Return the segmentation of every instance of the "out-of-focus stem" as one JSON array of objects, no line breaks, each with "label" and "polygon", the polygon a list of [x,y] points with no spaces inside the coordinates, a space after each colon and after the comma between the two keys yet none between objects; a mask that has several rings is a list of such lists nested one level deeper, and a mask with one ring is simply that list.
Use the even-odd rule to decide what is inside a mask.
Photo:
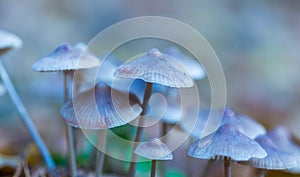
[{"label": "out-of-focus stem", "polygon": [[225,177],[231,177],[231,170],[230,159],[228,157],[224,157],[224,173]]},{"label": "out-of-focus stem", "polygon": [[104,130],[99,130],[99,139],[100,137],[99,144],[99,149],[97,149],[96,167],[95,169],[96,171],[96,177],[102,177],[103,175],[103,167],[104,163],[105,153],[104,153],[106,149],[106,143],[107,131],[106,129]]},{"label": "out-of-focus stem", "polygon": [[54,170],[55,166],[55,164],[52,158],[46,145],[40,135],[32,120],[27,111],[21,100],[14,87],[9,77],[9,76],[4,67],[2,61],[0,61],[0,72],[1,78],[9,94],[17,109],[21,119],[23,123],[28,130],[32,138],[40,152],[46,164],[48,169],[53,170]]},{"label": "out-of-focus stem", "polygon": [[[76,155],[75,148],[75,144],[74,131],[73,127],[72,127],[67,124],[65,124],[66,132],[66,136],[68,151],[68,158],[71,174],[72,177],[76,177],[77,175]],[[64,80],[63,78],[64,86],[64,102],[66,102],[69,98],[68,78],[68,76],[67,71],[64,71]]]}]

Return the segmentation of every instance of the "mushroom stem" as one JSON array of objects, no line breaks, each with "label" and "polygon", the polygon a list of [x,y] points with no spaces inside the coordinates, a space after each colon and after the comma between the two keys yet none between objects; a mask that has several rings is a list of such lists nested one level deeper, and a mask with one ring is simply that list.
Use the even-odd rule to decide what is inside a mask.
[{"label": "mushroom stem", "polygon": [[[140,142],[141,137],[142,135],[144,123],[144,115],[146,114],[149,101],[150,97],[152,93],[152,83],[146,82],[146,86],[143,99],[142,108],[143,109],[141,113],[138,121],[138,125],[136,135],[134,141],[134,146],[133,151],[137,147],[137,143]],[[135,176],[136,166],[137,155],[133,152],[132,154],[130,165],[129,169],[128,176],[131,177]]]},{"label": "mushroom stem", "polygon": [[[66,136],[68,151],[68,158],[71,174],[72,177],[76,177],[77,175],[76,157],[75,147],[74,130],[72,127],[65,123],[66,132]],[[67,71],[65,71],[63,72],[64,76],[64,102],[66,102],[69,98],[68,78],[68,76]]]},{"label": "mushroom stem", "polygon": [[[165,122],[162,122],[162,124],[161,137],[163,137],[165,143],[167,142],[166,136],[165,138],[164,136],[166,135],[168,131],[168,126],[169,124]],[[165,161],[161,161],[161,166],[160,164],[161,170],[161,175],[164,176],[165,176],[166,172],[166,163]]]},{"label": "mushroom stem", "polygon": [[164,122],[162,124],[162,136],[165,136],[167,134],[168,130],[168,123]]},{"label": "mushroom stem", "polygon": [[224,157],[224,171],[225,177],[231,177],[231,170],[230,159],[228,157]]},{"label": "mushroom stem", "polygon": [[213,160],[211,159],[209,160],[208,160],[203,171],[201,175],[201,177],[206,177],[208,174],[210,168],[213,162]]},{"label": "mushroom stem", "polygon": [[53,170],[54,170],[55,166],[55,164],[52,158],[46,145],[40,135],[32,120],[27,111],[16,91],[10,79],[8,74],[5,69],[2,62],[0,60],[0,72],[1,78],[9,94],[17,109],[21,119],[23,123],[28,130],[32,138],[40,152],[42,156],[43,157],[48,169]]},{"label": "mushroom stem", "polygon": [[152,160],[151,171],[151,177],[155,177],[156,165],[156,160]]},{"label": "mushroom stem", "polygon": [[267,173],[267,170],[263,169],[258,169],[257,176],[258,177],[265,177]]},{"label": "mushroom stem", "polygon": [[99,135],[99,140],[100,138],[97,151],[96,166],[95,168],[96,172],[96,177],[102,177],[103,173],[103,168],[105,155],[106,145],[107,130],[106,129],[104,130],[100,130],[98,131]]}]

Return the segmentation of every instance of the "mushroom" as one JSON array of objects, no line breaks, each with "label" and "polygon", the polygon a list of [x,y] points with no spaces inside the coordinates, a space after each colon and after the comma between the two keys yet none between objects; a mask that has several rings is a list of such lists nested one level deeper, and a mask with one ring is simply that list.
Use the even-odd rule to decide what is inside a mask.
[{"label": "mushroom", "polygon": [[297,139],[287,127],[280,125],[278,125],[267,132],[267,134],[266,134],[277,147],[282,150],[293,154],[296,155],[300,156],[300,147],[298,143],[297,145]]},{"label": "mushroom", "polygon": [[[6,87],[7,91],[9,94],[16,107],[21,119],[28,131],[39,150],[48,168],[48,169],[52,170],[55,168],[55,164],[45,143],[41,137],[30,116],[26,109],[17,92],[15,89],[13,84],[2,62],[2,60],[0,60],[0,75],[4,85]],[[20,38],[13,34],[2,30],[0,28],[0,56],[1,56],[10,51],[14,49],[20,48],[22,46],[22,42]]]},{"label": "mushroom", "polygon": [[168,47],[165,51],[164,53],[173,57],[178,60],[178,62],[182,64],[186,69],[186,70],[191,77],[196,80],[203,79],[206,75],[205,71],[199,62],[198,62],[192,58],[182,53],[178,48],[174,47]]},{"label": "mushroom", "polygon": [[[72,47],[68,44],[62,44],[56,49],[51,53],[35,62],[32,67],[32,71],[43,72],[56,72],[60,71],[63,72],[64,78],[63,80],[64,84],[64,102],[68,101],[69,96],[68,81],[68,77],[70,77],[70,72],[81,69],[86,69],[95,67],[99,66],[100,62],[94,55],[90,54],[88,50],[81,45],[80,47]],[[72,177],[77,176],[76,165],[76,161],[74,139],[74,135],[72,127],[71,127],[66,124],[66,132],[68,148],[69,158],[69,164],[71,169]]]},{"label": "mushroom", "polygon": [[156,165],[156,161],[159,160],[172,160],[173,158],[172,152],[171,151],[168,147],[167,145],[160,141],[160,139],[156,138],[155,138],[147,142],[146,142],[139,144],[136,148],[134,152],[138,155],[152,160],[151,175],[151,177],[155,177]]},{"label": "mushroom", "polygon": [[16,49],[21,47],[22,45],[22,40],[17,36],[13,34],[6,31],[0,29],[0,40],[1,38],[0,45],[0,55],[2,55],[12,50],[12,49]]},{"label": "mushroom", "polygon": [[[226,123],[233,123],[238,130],[245,135],[251,139],[253,139],[258,135],[262,134],[266,131],[264,127],[260,124],[250,117],[244,114],[237,112],[227,105],[224,109],[212,109],[214,110],[207,109],[203,109],[199,111],[198,118],[195,120],[191,120],[190,114],[195,108],[191,107],[183,112],[182,118],[179,124],[181,128],[186,132],[190,134],[192,138],[201,138],[208,135],[213,132],[209,131],[205,131],[205,128],[209,127],[209,130],[215,131],[222,125]],[[213,161],[209,160],[204,169],[202,176],[206,176],[211,165]],[[208,125],[209,121],[209,118],[213,119],[212,125]]]},{"label": "mushroom", "polygon": [[249,116],[245,114],[239,113],[237,113],[237,117],[240,122],[238,127],[240,131],[250,138],[253,139],[255,139],[257,136],[262,135],[266,133],[266,130],[264,126]]},{"label": "mushroom", "polygon": [[260,169],[259,176],[264,177],[267,171],[265,170],[276,170],[289,169],[298,166],[300,161],[299,160],[299,156],[295,156],[295,155],[284,151],[278,148],[267,135],[261,135],[255,138],[256,143],[257,142],[262,146],[267,153],[267,156],[263,158],[257,158],[254,157],[249,160],[250,165],[259,169]]},{"label": "mushroom", "polygon": [[267,155],[263,148],[256,142],[243,134],[231,123],[225,123],[217,129],[217,131],[206,136],[198,140],[191,144],[188,150],[188,155],[195,158],[207,159],[222,158],[224,159],[224,169],[225,177],[231,177],[231,172],[230,161],[232,160],[237,161],[248,160],[253,157],[259,158],[263,158]]},{"label": "mushroom", "polygon": [[[61,110],[61,115],[68,125],[78,128],[85,129],[93,130],[106,129],[115,127],[123,125],[135,119],[142,111],[138,98],[134,94],[130,93],[129,96],[131,107],[127,104],[128,96],[125,92],[121,92],[108,86],[107,84],[101,82],[96,84],[94,88],[83,92],[78,95],[72,99],[68,100],[63,106]],[[119,99],[113,99],[111,94],[114,94],[114,97]]]},{"label": "mushroom", "polygon": [[[284,151],[291,153],[300,158],[300,150],[299,139],[286,127],[282,125],[278,125],[267,132],[267,135],[278,148]],[[297,167],[288,169],[289,172],[296,173],[300,174],[300,163]]]},{"label": "mushroom", "polygon": [[[131,121],[137,117],[142,111],[138,98],[134,94],[130,93],[129,96],[129,100],[131,105],[128,105],[128,96],[125,92],[121,92],[110,87],[107,84],[100,82],[95,87],[80,94],[72,99],[68,100],[64,105],[61,110],[61,115],[68,125],[78,128],[90,130],[104,130],[100,136],[100,140],[99,145],[101,149],[105,150],[106,138],[106,129],[112,128],[123,125]],[[102,176],[104,156],[105,155],[99,151],[97,156],[96,169],[96,176]],[[112,95],[113,93],[117,99],[113,100]]]},{"label": "mushroom", "polygon": [[[229,122],[234,123],[238,130],[249,138],[254,139],[256,136],[264,134],[266,130],[262,125],[250,117],[244,114],[237,112],[230,107],[227,106],[223,109],[217,109],[213,110],[207,109],[200,110],[197,119],[193,121],[189,121],[190,119],[189,113],[194,109],[192,107],[184,111],[182,118],[179,125],[185,131],[191,133],[192,137],[200,138],[209,134],[213,132],[204,132],[206,126],[214,126],[211,131],[215,131],[222,125]],[[209,122],[209,118],[213,119],[214,125],[207,125]],[[219,121],[219,117],[221,118]]]},{"label": "mushroom", "polygon": [[[182,68],[180,69],[174,65],[174,59],[170,56],[162,53],[157,49],[153,48],[146,53],[120,66],[115,73],[115,76],[125,78],[140,79],[145,80],[146,84],[142,106],[143,110],[139,119],[136,136],[134,142],[138,142],[140,141],[144,123],[144,116],[147,111],[148,104],[152,91],[152,84],[155,83],[171,87],[177,87],[175,88],[186,87],[193,87],[193,81],[187,73],[182,72]],[[136,167],[136,156],[133,152],[130,165],[129,172],[129,176],[134,176]]]}]

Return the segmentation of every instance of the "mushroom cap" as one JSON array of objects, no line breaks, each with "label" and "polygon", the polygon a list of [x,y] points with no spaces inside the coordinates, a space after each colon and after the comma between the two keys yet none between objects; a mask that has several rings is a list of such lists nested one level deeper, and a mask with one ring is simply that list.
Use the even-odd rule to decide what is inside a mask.
[{"label": "mushroom cap", "polygon": [[226,123],[219,128],[216,132],[206,136],[198,140],[191,144],[188,150],[188,155],[192,157],[206,159],[212,159],[218,157],[227,157],[233,160],[237,161],[248,160],[253,157],[262,158],[266,156],[267,154],[259,144],[253,140],[252,140],[237,130],[234,125],[230,123]]},{"label": "mushroom cap", "polygon": [[261,136],[256,137],[255,141],[257,141],[264,149],[267,153],[268,154],[266,157],[262,158],[252,158],[248,161],[253,167],[271,170],[276,170],[293,168],[294,167],[299,166],[299,156],[296,156],[292,154],[285,152],[277,148],[276,146],[268,136],[264,135],[259,135]]},{"label": "mushroom cap", "polygon": [[147,82],[156,83],[167,86],[172,87],[180,88],[181,87],[193,87],[193,81],[187,73],[183,72],[183,67],[179,68],[179,63],[172,57],[166,54],[162,54],[159,50],[154,48],[150,50],[142,56],[128,62],[120,66],[115,73],[116,77],[128,78],[137,79],[141,79]]},{"label": "mushroom cap", "polygon": [[197,80],[202,79],[206,76],[205,71],[201,65],[200,63],[193,59],[194,58],[189,57],[181,52],[178,48],[174,47],[170,47],[166,49],[165,54],[169,55],[173,57],[179,61],[186,69],[186,70],[193,79]]},{"label": "mushroom cap", "polygon": [[300,159],[300,147],[294,140],[294,138],[291,132],[292,131],[289,131],[287,127],[279,125],[273,128],[268,132],[267,131],[267,135],[276,146],[280,149],[286,152],[293,153],[291,154],[298,155]]},{"label": "mushroom cap", "polygon": [[33,64],[32,69],[33,71],[42,72],[68,71],[76,70],[81,69],[86,69],[99,66],[100,62],[98,58],[90,53],[86,48],[88,48],[81,43],[72,47],[68,44],[62,44],[51,53],[48,55],[40,59]]},{"label": "mushroom cap", "polygon": [[140,156],[150,159],[155,160],[172,160],[173,158],[172,152],[168,147],[167,145],[160,141],[160,139],[156,138],[155,138],[148,142],[146,142],[140,143],[137,147],[134,152]]},{"label": "mushroom cap", "polygon": [[111,88],[107,85],[103,83],[98,83],[95,87],[91,89],[80,94],[74,98],[67,101],[63,106],[61,110],[61,115],[64,120],[71,126],[78,127],[84,129],[106,129],[115,127],[123,125],[131,121],[137,117],[143,111],[137,98],[134,94],[121,92]]},{"label": "mushroom cap", "polygon": [[[226,123],[232,123],[236,124],[240,121],[237,119],[235,111],[229,107],[225,107],[224,109],[217,109],[213,110],[207,109],[200,110],[196,121],[190,121],[190,114],[192,109],[195,109],[192,107],[188,109],[184,111],[183,110],[183,115],[180,123],[180,127],[185,131],[187,132],[191,132],[191,136],[195,138],[200,138],[209,134],[210,134],[215,131],[222,125]],[[209,116],[211,116],[212,120],[211,120],[214,126],[211,132],[204,132],[204,130],[208,123]],[[218,119],[221,118],[221,120]]]},{"label": "mushroom cap", "polygon": [[237,114],[237,119],[238,117],[240,124],[239,122],[238,128],[241,132],[247,136],[252,139],[255,139],[257,136],[262,135],[266,133],[266,130],[264,126],[249,116],[244,114],[238,113]]},{"label": "mushroom cap", "polygon": [[[182,120],[180,123],[181,128],[189,133],[191,129],[191,136],[195,137],[196,138],[200,138],[209,134],[213,132],[203,132],[205,127],[208,122],[209,115],[214,121],[215,128],[213,131],[217,130],[219,126],[220,126],[226,123],[233,123],[239,131],[248,137],[252,139],[253,139],[257,136],[265,133],[266,129],[259,123],[250,117],[244,114],[238,113],[231,108],[227,106],[226,106],[223,114],[222,110],[214,110],[204,109],[199,111],[198,117],[196,121],[189,121],[190,117],[189,116],[189,108],[188,110],[183,112]],[[216,122],[218,117],[222,117],[222,119],[220,123]]]},{"label": "mushroom cap", "polygon": [[11,49],[15,49],[21,47],[22,45],[22,40],[17,36],[13,34],[6,31],[0,29],[0,55],[1,55],[11,50]]}]

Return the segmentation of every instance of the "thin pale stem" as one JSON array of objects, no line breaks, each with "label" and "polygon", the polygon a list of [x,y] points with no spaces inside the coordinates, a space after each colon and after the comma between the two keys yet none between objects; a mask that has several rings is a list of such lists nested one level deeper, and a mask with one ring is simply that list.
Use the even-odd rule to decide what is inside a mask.
[{"label": "thin pale stem", "polygon": [[[144,123],[144,115],[146,114],[149,101],[150,97],[152,93],[152,83],[150,83],[146,82],[146,86],[145,90],[144,95],[142,106],[142,113],[139,115],[141,115],[139,119],[138,124],[136,135],[134,141],[134,146],[133,150],[134,151],[135,147],[136,148],[138,142],[140,142],[142,135]],[[136,166],[137,155],[134,152],[132,154],[130,165],[128,175],[129,177],[133,177],[135,176]]]},{"label": "thin pale stem", "polygon": [[102,177],[103,175],[103,167],[104,163],[105,153],[104,153],[106,149],[106,143],[107,131],[106,129],[104,130],[99,130],[99,149],[97,149],[96,168],[95,166],[96,173],[96,177]]},{"label": "thin pale stem", "polygon": [[231,177],[231,168],[230,159],[228,157],[224,157],[224,173],[225,177]]},{"label": "thin pale stem", "polygon": [[32,120],[27,111],[21,100],[14,87],[10,79],[8,74],[5,69],[5,68],[0,60],[0,74],[3,82],[9,94],[17,109],[21,119],[23,123],[28,130],[32,138],[40,152],[46,164],[48,169],[53,170],[54,170],[55,166],[55,164],[52,158],[46,145],[40,135]]},{"label": "thin pale stem", "polygon": [[156,160],[152,160],[151,171],[151,177],[155,177],[156,169],[156,163],[157,161]]},{"label": "thin pale stem", "polygon": [[[68,151],[68,158],[71,174],[72,177],[76,177],[77,175],[76,155],[75,148],[75,144],[74,131],[73,127],[72,127],[67,124],[65,124],[66,132],[66,136]],[[64,102],[66,102],[69,98],[68,78],[68,75],[66,71],[64,71]]]}]

